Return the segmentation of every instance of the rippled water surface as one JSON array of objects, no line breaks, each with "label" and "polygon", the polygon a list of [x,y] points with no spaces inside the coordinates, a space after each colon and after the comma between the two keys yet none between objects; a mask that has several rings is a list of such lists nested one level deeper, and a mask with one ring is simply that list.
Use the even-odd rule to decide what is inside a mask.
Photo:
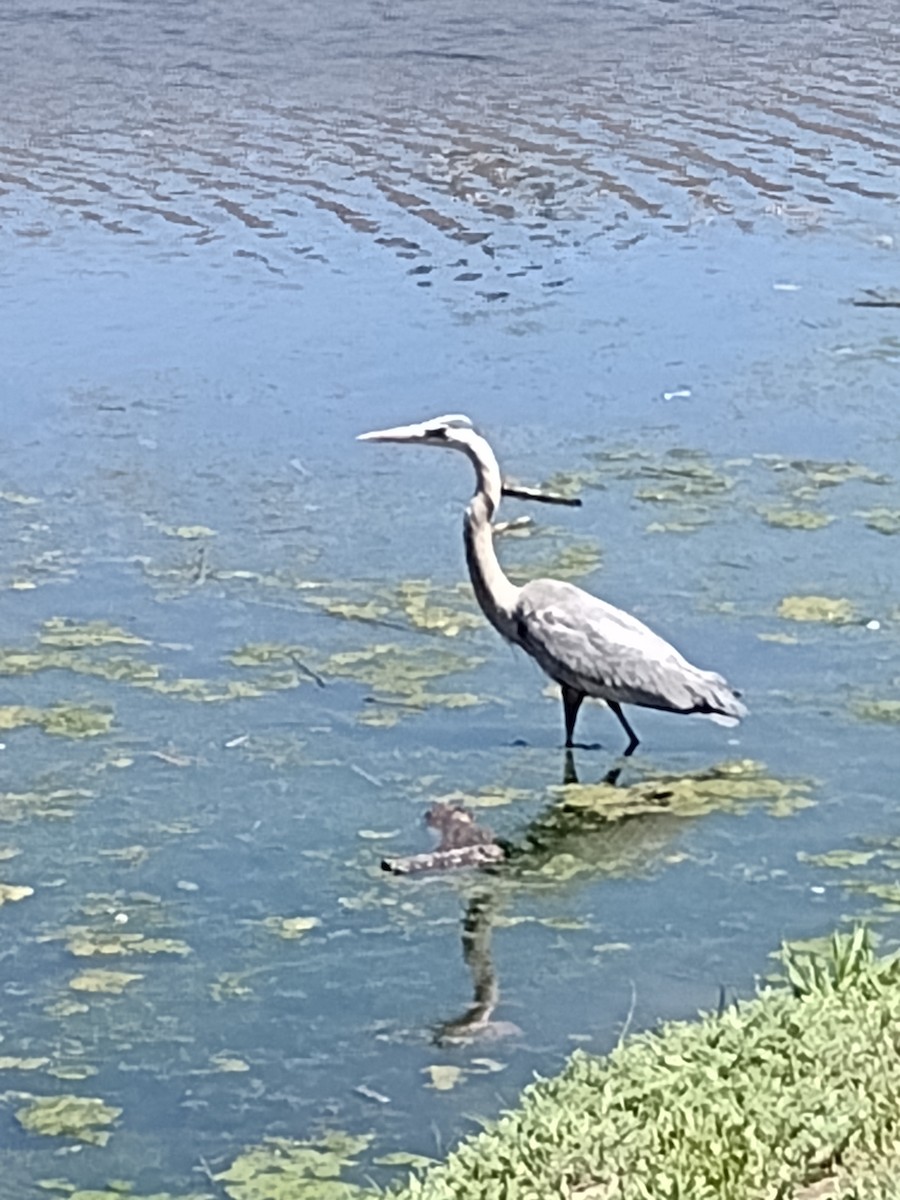
[{"label": "rippled water surface", "polygon": [[[0,1162],[10,1200],[130,1183],[135,1192],[245,1199],[242,1153],[272,1138],[318,1141],[339,1130],[358,1137],[345,1179],[384,1184],[404,1173],[390,1154],[440,1155],[578,1045],[607,1051],[623,1032],[751,993],[779,940],[820,936],[845,917],[871,911],[887,946],[897,941],[896,731],[900,702],[898,199],[900,39],[891,5],[371,1],[364,4],[21,3],[0,11],[0,405],[0,738]],[[622,749],[621,730],[599,705],[584,709],[577,785],[565,786],[560,713],[535,666],[502,645],[473,608],[458,528],[472,480],[461,457],[353,441],[358,431],[450,411],[467,411],[492,439],[508,476],[580,492],[581,510],[507,508],[535,525],[503,536],[500,554],[516,580],[546,573],[572,579],[645,618],[700,664],[719,668],[744,689],[752,715],[738,731],[637,710],[642,746],[614,789],[593,789]],[[428,805],[461,796],[515,851],[499,873],[394,880],[379,860],[429,848]],[[39,1129],[42,1099],[102,1100],[93,1134],[77,1104]]]}]

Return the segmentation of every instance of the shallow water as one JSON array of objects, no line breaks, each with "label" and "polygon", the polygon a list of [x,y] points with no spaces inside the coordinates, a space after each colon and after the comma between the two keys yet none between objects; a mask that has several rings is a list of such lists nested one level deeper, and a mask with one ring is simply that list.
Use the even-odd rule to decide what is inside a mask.
[{"label": "shallow water", "polygon": [[[0,758],[0,881],[17,889],[2,907],[0,1058],[43,1062],[2,1068],[2,1164],[12,1200],[47,1194],[36,1181],[241,1196],[219,1173],[264,1137],[315,1138],[332,1129],[374,1135],[347,1177],[384,1183],[399,1171],[376,1160],[397,1150],[437,1155],[579,1045],[604,1052],[623,1032],[749,994],[779,939],[814,937],[873,906],[886,945],[895,943],[896,727],[865,705],[900,696],[900,601],[893,527],[900,527],[896,408],[900,347],[896,308],[869,306],[897,286],[896,32],[878,6],[809,4],[801,14],[748,5],[546,5],[276,4],[252,19],[225,1],[201,6],[30,3],[0,17],[3,441],[0,457],[0,708],[8,725]],[[537,670],[473,617],[458,532],[469,468],[454,456],[354,443],[360,430],[462,409],[490,435],[509,476],[581,487],[583,509],[536,511],[533,537],[504,539],[501,554],[515,577],[568,572],[742,686],[752,715],[738,731],[637,711],[642,747],[620,778],[634,805],[606,822],[583,807],[611,800],[562,789],[561,715]],[[520,853],[504,873],[396,881],[379,871],[380,857],[428,848],[422,816],[435,797],[463,793]],[[14,1115],[34,1098],[72,1093],[122,1108],[105,1147],[25,1131]],[[579,778],[600,780],[623,745],[614,719],[595,706],[583,713]],[[784,598],[813,595],[850,603],[843,622],[791,620]],[[78,740],[52,731],[56,704],[86,708],[102,733]],[[96,967],[138,975],[114,995],[70,983]],[[475,995],[497,1001],[486,1029],[464,1028]],[[750,765],[709,792],[710,769],[745,759]],[[840,848],[857,858],[808,860]]]}]

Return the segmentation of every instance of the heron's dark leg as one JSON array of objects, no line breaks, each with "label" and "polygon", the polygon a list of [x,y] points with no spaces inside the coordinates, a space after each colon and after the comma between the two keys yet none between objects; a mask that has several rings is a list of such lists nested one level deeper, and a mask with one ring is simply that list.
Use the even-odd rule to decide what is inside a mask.
[{"label": "heron's dark leg", "polygon": [[563,781],[563,786],[577,785],[579,781],[575,765],[574,757],[571,750],[567,748],[565,751]]},{"label": "heron's dark leg", "polygon": [[564,711],[566,734],[565,748],[572,748],[574,744],[574,732],[577,716],[581,705],[585,697],[585,694],[562,683],[561,689]]},{"label": "heron's dark leg", "polygon": [[608,706],[618,719],[630,739],[627,747],[624,752],[624,757],[628,757],[632,754],[639,744],[639,740],[633,729],[624,715],[618,702],[609,700]]}]

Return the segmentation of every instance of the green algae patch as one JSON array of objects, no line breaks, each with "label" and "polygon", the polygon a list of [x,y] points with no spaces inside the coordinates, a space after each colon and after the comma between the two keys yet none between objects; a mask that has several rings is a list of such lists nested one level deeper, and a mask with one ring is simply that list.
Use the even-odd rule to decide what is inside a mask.
[{"label": "green algae patch", "polygon": [[391,726],[403,716],[433,707],[457,708],[480,705],[485,701],[471,693],[430,691],[426,685],[437,679],[470,670],[482,663],[482,659],[436,648],[430,645],[419,648],[408,648],[395,644],[377,644],[362,650],[339,652],[327,659],[321,669],[324,676],[349,678],[371,686],[373,694],[368,700],[369,708],[358,718],[365,724]]},{"label": "green algae patch", "polygon": [[284,940],[296,940],[301,938],[307,933],[321,924],[320,918],[312,916],[302,916],[290,917],[270,916],[263,919],[262,924],[268,930]]},{"label": "green algae patch", "polygon": [[7,884],[0,882],[0,907],[7,903],[12,903],[20,901],[33,895],[35,890],[27,885],[17,885]]},{"label": "green algae patch", "polygon": [[533,578],[551,578],[571,581],[589,574],[598,569],[602,562],[602,554],[595,542],[581,541],[562,546],[552,555],[538,559],[513,561],[508,564],[508,574],[514,583],[521,585]]},{"label": "green algae patch", "polygon": [[98,736],[109,732],[114,716],[108,711],[68,704],[58,704],[45,709],[21,705],[0,705],[0,730],[10,730],[34,725],[50,735],[71,738],[84,738]]},{"label": "green algae patch", "polygon": [[39,639],[42,645],[66,649],[79,649],[112,645],[146,646],[151,644],[148,640],[112,624],[102,621],[79,622],[65,618],[52,618],[43,623]]},{"label": "green algae patch", "polygon": [[556,790],[563,807],[584,812],[604,821],[617,821],[627,817],[660,814],[691,818],[717,811],[741,811],[753,804],[764,805],[774,815],[788,815],[812,804],[810,784],[802,781],[778,779],[769,775],[762,763],[747,759],[721,763],[701,771],[651,777],[626,787],[609,782],[581,785],[564,785]]},{"label": "green algae patch", "polygon": [[864,851],[845,849],[837,849],[820,854],[810,854],[798,851],[797,860],[810,865],[834,869],[845,870],[867,865],[876,855],[876,851]]},{"label": "green algae patch", "polygon": [[768,525],[781,529],[815,531],[826,527],[834,521],[834,517],[824,513],[803,509],[777,508],[760,509],[760,514]]},{"label": "green algae patch", "polygon": [[260,1145],[246,1149],[227,1169],[213,1176],[214,1180],[221,1183],[229,1200],[353,1200],[371,1197],[372,1193],[343,1181],[341,1175],[369,1145],[372,1139],[366,1135],[355,1136],[335,1131],[316,1141],[304,1141],[278,1137],[268,1138]]},{"label": "green algae patch", "polygon": [[[213,679],[182,677],[167,678],[163,666],[130,653],[109,653],[110,648],[140,649],[152,643],[119,627],[102,622],[77,623],[59,617],[43,624],[36,648],[30,649],[0,648],[0,675],[29,675],[48,670],[60,670],[113,683],[118,683],[195,703],[219,703],[234,700],[258,698],[273,692],[298,687],[300,680],[294,661],[288,656],[280,659],[290,670],[259,670],[253,679]],[[74,736],[90,736],[89,732],[76,732],[78,719],[88,723],[86,714],[94,711],[62,705],[46,710],[9,707],[5,719],[0,709],[0,729],[18,724],[39,724],[48,732]],[[243,661],[239,665],[264,666],[261,662]]]},{"label": "green algae patch", "polygon": [[769,467],[772,471],[785,473],[804,488],[817,491],[824,488],[836,487],[849,482],[859,482],[884,486],[891,482],[890,477],[851,460],[841,461],[823,461],[808,459],[790,459],[777,455],[756,455],[755,458]]},{"label": "green algae patch", "polygon": [[865,933],[845,937],[836,936],[824,953],[784,951],[785,977],[750,1001],[691,1023],[673,1022],[625,1041],[605,1058],[576,1051],[561,1075],[529,1085],[516,1108],[478,1135],[465,1140],[447,1159],[391,1193],[406,1200],[488,1200],[497,1196],[538,1197],[562,1196],[587,1200],[648,1200],[650,1196],[696,1200],[758,1200],[762,1197],[845,1200],[892,1195],[894,1191],[854,1191],[858,1178],[890,1177],[881,1168],[897,1161],[896,1080],[900,1071],[900,1048],[894,1035],[900,1015],[900,963],[896,957],[877,961]]},{"label": "green algae patch", "polygon": [[847,599],[826,597],[817,595],[787,596],[777,605],[777,614],[782,618],[799,622],[819,622],[837,624],[852,624],[856,618],[853,603]]},{"label": "green algae patch", "polygon": [[101,1190],[93,1189],[84,1190],[67,1181],[59,1180],[37,1181],[37,1185],[50,1193],[58,1193],[58,1200],[213,1200],[211,1193],[172,1193],[168,1192],[148,1194],[135,1192],[131,1184],[126,1181],[111,1181],[106,1188]]},{"label": "green algae patch", "polygon": [[121,1114],[123,1109],[106,1104],[102,1099],[64,1094],[52,1097],[33,1097],[30,1103],[16,1110],[15,1116],[21,1125],[28,1131],[45,1136],[63,1136],[73,1138],[81,1142],[97,1146],[105,1146],[110,1136],[109,1128]]},{"label": "green algae patch", "polygon": [[55,819],[65,819],[73,816],[78,806],[78,802],[91,798],[94,793],[80,789],[64,789],[52,788],[45,791],[36,790],[27,792],[0,792],[0,822],[18,822],[33,816]]},{"label": "green algae patch", "polygon": [[128,985],[144,978],[143,974],[101,969],[99,968],[81,972],[69,981],[69,988],[82,992],[118,995],[122,994]]},{"label": "green algae patch", "polygon": [[340,592],[327,590],[324,584],[304,597],[305,603],[338,618],[365,623],[403,625],[413,629],[454,638],[464,631],[481,627],[482,619],[471,604],[471,592],[468,586],[444,586],[427,579],[409,579],[392,586],[376,585],[369,581],[349,581],[343,584]]},{"label": "green algae patch", "polygon": [[183,957],[191,953],[191,948],[183,940],[171,938],[148,937],[140,933],[103,931],[84,926],[69,928],[64,935],[68,951],[76,957],[154,955],[162,954]]},{"label": "green algae patch", "polygon": [[856,716],[867,721],[896,724],[900,723],[900,699],[884,699],[882,700],[858,700],[851,705],[851,709]]},{"label": "green algae patch", "polygon": [[885,508],[876,508],[868,511],[859,512],[855,514],[863,519],[867,528],[887,536],[900,534],[900,510]]},{"label": "green algae patch", "polygon": [[50,1063],[50,1059],[46,1057],[32,1057],[0,1056],[0,1071],[14,1070],[19,1071],[30,1071],[42,1069]]},{"label": "green algae patch", "polygon": [[425,1086],[438,1091],[448,1091],[454,1088],[464,1077],[464,1070],[459,1066],[447,1064],[435,1064],[422,1069],[428,1077],[428,1082]]}]

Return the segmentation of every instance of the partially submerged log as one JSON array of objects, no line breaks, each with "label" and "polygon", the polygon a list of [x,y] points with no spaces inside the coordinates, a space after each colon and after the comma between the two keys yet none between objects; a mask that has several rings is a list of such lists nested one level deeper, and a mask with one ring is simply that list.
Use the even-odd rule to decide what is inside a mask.
[{"label": "partially submerged log", "polygon": [[383,859],[381,865],[383,870],[399,875],[404,875],[439,870],[450,870],[468,867],[484,867],[502,862],[507,856],[507,850],[496,841],[492,829],[478,825],[472,812],[462,804],[436,801],[425,815],[425,823],[441,835],[436,851],[410,856]]}]

